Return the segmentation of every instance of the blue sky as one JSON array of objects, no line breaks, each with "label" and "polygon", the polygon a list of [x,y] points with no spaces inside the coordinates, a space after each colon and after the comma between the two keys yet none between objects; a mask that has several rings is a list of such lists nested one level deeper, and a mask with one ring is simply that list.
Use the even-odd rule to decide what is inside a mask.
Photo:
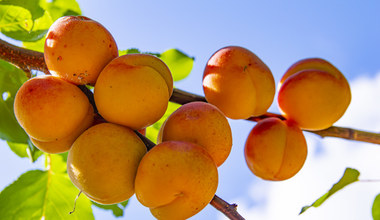
[{"label": "blue sky", "polygon": [[[113,35],[120,49],[137,48],[143,51],[160,52],[175,47],[196,58],[193,71],[187,79],[176,83],[176,87],[202,95],[202,71],[209,57],[217,50],[225,46],[234,45],[246,47],[262,59],[272,71],[277,83],[288,67],[300,59],[311,57],[321,57],[333,63],[350,81],[353,91],[353,101],[348,111],[338,124],[359,129],[378,131],[380,127],[380,114],[376,114],[377,90],[380,85],[379,75],[380,67],[379,57],[380,45],[380,2],[372,0],[366,1],[220,1],[213,0],[207,1],[122,1],[78,0],[83,14],[103,24]],[[378,175],[373,176],[378,170],[373,171],[375,156],[379,156],[373,145],[334,139],[323,139],[307,133],[307,138],[310,152],[304,168],[293,180],[276,183],[260,180],[249,171],[244,161],[243,150],[246,136],[255,123],[230,120],[234,138],[233,150],[226,163],[219,168],[220,181],[217,194],[228,201],[238,203],[245,215],[257,219],[276,219],[275,212],[290,219],[298,219],[298,212],[303,205],[309,204],[325,192],[342,175],[345,166],[356,166],[363,169],[362,174],[374,179],[380,179]],[[361,192],[359,188],[344,190],[348,198],[326,204],[299,217],[303,219],[330,219],[347,217],[354,219],[366,219],[370,217],[370,206],[377,189],[368,192],[370,186],[364,185],[367,191]],[[26,170],[40,165],[31,165],[27,160],[19,159],[0,141],[0,188],[4,187]],[[147,209],[138,204],[137,200],[133,198],[122,219],[153,219]],[[193,219],[223,219],[213,207],[209,206]],[[97,219],[112,219],[112,215],[107,212],[95,210]],[[344,212],[347,207],[341,202],[349,200],[354,208]],[[269,110],[278,112],[276,101]],[[272,211],[269,208],[279,208],[282,201],[283,207]],[[361,210],[354,204],[364,204]],[[357,148],[370,150],[357,152]],[[335,209],[334,216],[330,211]],[[359,155],[366,158],[360,160]],[[364,194],[368,197],[358,197]],[[360,163],[365,160],[366,164]]]}]

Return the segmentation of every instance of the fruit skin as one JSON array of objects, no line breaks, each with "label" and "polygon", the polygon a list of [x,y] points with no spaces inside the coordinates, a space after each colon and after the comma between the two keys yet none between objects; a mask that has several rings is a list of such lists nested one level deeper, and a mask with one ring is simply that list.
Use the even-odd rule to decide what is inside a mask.
[{"label": "fruit skin", "polygon": [[342,73],[330,63],[320,58],[309,58],[297,62],[289,68],[281,80],[278,95],[278,104],[281,111],[285,117],[294,121],[303,129],[308,130],[320,130],[325,129],[331,126],[342,117],[349,105],[351,100],[351,93],[349,85]]},{"label": "fruit skin", "polygon": [[198,144],[206,149],[215,162],[218,167],[226,160],[230,153],[232,145],[232,133],[228,121],[222,112],[212,104],[201,102],[192,102],[182,106],[170,115],[163,124],[158,135],[158,143],[171,140],[192,142]]},{"label": "fruit skin", "polygon": [[147,54],[128,54],[128,59],[124,59],[123,62],[128,65],[135,66],[147,66],[152,68],[158,72],[162,77],[165,81],[167,85],[169,94],[169,98],[172,95],[173,91],[173,80],[172,75],[167,65],[161,60],[155,56]]},{"label": "fruit skin", "polygon": [[259,121],[249,134],[246,141],[244,152],[246,161],[249,168],[255,175],[263,179],[268,180],[279,181],[288,179],[292,177],[302,168],[307,156],[307,146],[306,141],[301,129],[293,122],[288,120],[282,121],[277,118],[268,118]]},{"label": "fruit skin", "polygon": [[212,199],[216,191],[218,183],[218,173],[216,165],[208,153],[200,146],[190,142],[172,141],[168,141],[157,145],[144,156],[139,165],[135,181],[135,186],[136,196],[140,203],[150,208],[151,213],[158,219],[163,219],[167,220],[174,219],[186,219],[201,211]]},{"label": "fruit skin", "polygon": [[89,105],[89,109],[87,114],[81,123],[75,129],[71,134],[67,136],[60,139],[51,141],[49,142],[39,141],[31,137],[30,138],[33,144],[40,150],[46,153],[51,153],[51,154],[67,152],[71,147],[75,140],[88,128],[92,125],[93,125],[94,119],[94,110],[92,106],[93,105]]},{"label": "fruit skin", "polygon": [[14,105],[14,110],[16,118],[19,123],[30,137],[40,141],[51,141],[58,140],[71,134],[82,122],[88,113],[90,104],[85,94],[76,86],[58,77],[47,75],[35,77],[27,81],[21,86],[16,95]]},{"label": "fruit skin", "polygon": [[128,128],[110,123],[101,123],[88,129],[76,139],[69,152],[67,162],[67,168],[68,174],[73,184],[77,187],[92,200],[98,203],[105,204],[115,204],[129,199],[134,193],[134,182],[138,165],[143,156],[146,152],[146,147],[134,132],[134,131]]},{"label": "fruit skin", "polygon": [[228,117],[232,119],[246,119],[252,116],[258,116],[264,114],[273,102],[275,91],[275,84],[273,76],[270,70],[262,60],[250,51],[242,47],[234,46],[229,46],[219,50],[211,56],[205,68],[203,78],[203,88],[207,101],[216,106]]},{"label": "fruit skin", "polygon": [[167,67],[160,59],[151,55],[142,54],[140,55],[128,54],[117,58],[111,61],[103,70],[99,76],[94,88],[94,94],[95,102],[99,112],[107,121],[126,126],[136,130],[142,129],[158,121],[164,114],[167,108],[172,88],[172,84],[168,85],[162,74],[170,74],[168,68],[166,73],[160,73],[155,66]]},{"label": "fruit skin", "polygon": [[45,41],[44,50],[44,55],[47,66],[52,75],[59,76],[75,84],[95,84],[97,77],[106,64],[118,56],[118,49],[115,40],[109,31],[99,23],[84,16],[65,16],[56,20],[50,27]]}]

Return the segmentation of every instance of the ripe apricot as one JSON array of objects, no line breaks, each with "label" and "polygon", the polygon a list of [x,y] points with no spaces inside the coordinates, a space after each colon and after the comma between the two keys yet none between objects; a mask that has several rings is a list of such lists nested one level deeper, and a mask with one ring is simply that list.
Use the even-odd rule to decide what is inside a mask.
[{"label": "ripe apricot", "polygon": [[242,47],[234,46],[229,46],[219,50],[211,56],[205,68],[203,78],[203,89],[208,102],[215,105],[228,117],[232,119],[245,119],[253,116],[257,116],[265,113],[272,103],[275,95],[275,84],[273,76],[270,70],[264,62],[252,52]]},{"label": "ripe apricot", "polygon": [[301,129],[293,122],[288,120],[282,121],[277,118],[268,118],[258,122],[249,134],[246,141],[244,153],[247,164],[250,170],[257,176],[263,179],[279,181],[288,179],[292,177],[302,168],[307,156],[307,146],[306,141]]},{"label": "ripe apricot", "polygon": [[228,121],[221,111],[213,105],[205,102],[191,102],[180,107],[167,118],[160,130],[158,137],[158,143],[159,143],[171,140],[192,142],[198,144],[206,149],[215,162],[218,167],[226,160],[230,153],[232,145],[232,133]]},{"label": "ripe apricot", "polygon": [[218,184],[218,172],[214,162],[204,148],[194,143],[178,141],[169,141],[158,144],[153,148],[144,156],[139,165],[135,181],[135,186],[136,196],[142,205],[149,207],[152,214],[158,219],[163,219],[167,220],[176,219],[186,219],[200,212],[212,199],[216,191]]},{"label": "ripe apricot", "polygon": [[146,152],[146,147],[138,136],[129,128],[110,123],[100,123],[88,129],[76,139],[69,152],[67,162],[67,168],[68,174],[72,182],[88,197],[95,202],[103,204],[112,204],[121,202],[130,198],[134,193],[134,182],[138,165],[143,156]]},{"label": "ripe apricot", "polygon": [[[111,61],[103,70],[99,76],[94,88],[94,94],[95,102],[99,112],[107,121],[126,126],[136,130],[142,129],[158,121],[164,114],[167,108],[172,89],[172,81],[170,72],[165,63],[158,58],[151,55],[143,54],[138,55],[132,54],[129,54],[119,57]],[[171,82],[167,84],[167,80]]]},{"label": "ripe apricot", "polygon": [[318,130],[325,129],[331,126],[342,117],[348,107],[351,100],[351,93],[349,85],[342,73],[330,63],[320,58],[311,58],[299,61],[292,65],[286,72],[280,82],[281,83],[278,95],[278,104],[281,111],[285,117],[294,121],[303,129],[310,130]]},{"label": "ripe apricot", "polygon": [[15,115],[17,120],[29,136],[39,141],[43,141],[47,142],[57,140],[66,137],[76,130],[77,127],[81,124],[88,113],[90,104],[85,94],[76,86],[58,77],[49,75],[33,77],[23,84],[18,91],[15,98],[14,107]]},{"label": "ripe apricot", "polygon": [[50,27],[45,41],[44,52],[45,61],[50,72],[54,75],[59,76],[75,84],[95,84],[97,77],[106,64],[118,56],[118,49],[115,41],[113,37],[107,29],[99,23],[93,20],[83,16],[65,16],[56,20]]},{"label": "ripe apricot", "polygon": [[47,142],[37,140],[31,137],[30,138],[32,142],[37,148],[46,153],[52,153],[50,154],[67,152],[69,150],[76,139],[78,137],[88,128],[93,124],[94,120],[94,111],[92,105],[89,105],[89,109],[87,114],[81,123],[75,129],[72,133],[67,136],[60,139]]}]

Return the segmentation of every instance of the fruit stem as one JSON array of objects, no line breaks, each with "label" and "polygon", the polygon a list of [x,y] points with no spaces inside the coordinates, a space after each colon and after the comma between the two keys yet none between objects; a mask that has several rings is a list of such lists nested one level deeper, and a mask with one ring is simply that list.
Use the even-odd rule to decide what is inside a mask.
[{"label": "fruit stem", "polygon": [[73,210],[68,213],[71,214],[75,212],[76,204],[77,201],[82,192],[81,190],[76,197],[74,201]]}]

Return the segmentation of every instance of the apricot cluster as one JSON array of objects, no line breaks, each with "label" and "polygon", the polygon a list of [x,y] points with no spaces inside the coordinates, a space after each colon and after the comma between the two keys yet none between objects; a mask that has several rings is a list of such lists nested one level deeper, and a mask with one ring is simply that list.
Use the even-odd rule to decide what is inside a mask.
[{"label": "apricot cluster", "polygon": [[[156,56],[145,54],[130,54],[119,56],[116,42],[110,33],[98,22],[82,16],[67,16],[59,19],[52,25],[47,34],[44,50],[45,59],[50,75],[37,76],[24,83],[17,92],[14,105],[15,115],[19,123],[27,133],[35,146],[45,153],[62,153],[68,151],[67,172],[74,185],[92,201],[103,204],[115,204],[126,200],[136,193],[137,199],[145,206],[149,207],[153,215],[158,219],[187,219],[200,211],[212,200],[218,185],[218,168],[227,158],[232,148],[232,135],[228,120],[220,110],[211,104],[199,102],[191,103],[182,106],[169,117],[161,128],[157,146],[147,153],[147,148],[135,131],[143,132],[145,128],[157,122],[165,113],[173,90],[173,80],[170,70],[164,62]],[[87,97],[78,86],[92,86],[97,113]]]},{"label": "apricot cluster", "polygon": [[[168,66],[156,56],[145,54],[130,54],[119,56],[116,42],[108,30],[96,21],[82,16],[67,16],[59,19],[52,25],[47,34],[44,50],[45,61],[51,75],[37,76],[24,83],[16,94],[14,105],[15,116],[36,147],[47,153],[60,153],[68,151],[67,172],[74,185],[93,201],[102,204],[115,204],[126,200],[135,194],[140,203],[147,207],[157,219],[187,219],[202,210],[212,199],[218,187],[218,169],[228,158],[232,145],[232,134],[228,119],[246,119],[264,115],[272,104],[276,93],[274,78],[270,69],[259,57],[247,49],[239,46],[229,46],[216,51],[208,61],[203,74],[203,88],[207,102],[193,102],[182,105],[165,120],[160,129],[157,139],[157,145],[148,152],[146,147],[136,131],[141,131],[155,123],[164,115],[173,92],[173,78]],[[244,150],[245,159],[250,170],[261,179],[278,181],[289,179],[299,172],[307,158],[307,145],[302,130],[318,130],[330,127],[344,114],[351,100],[350,86],[342,73],[328,61],[318,58],[309,58],[297,62],[288,69],[280,81],[277,100],[282,116],[262,119],[256,124],[247,137]],[[93,86],[95,106],[90,103],[88,98],[78,86]],[[94,120],[101,117],[102,121]]]},{"label": "apricot cluster", "polygon": [[[278,92],[278,105],[285,121],[278,118],[268,118],[258,122],[248,135],[245,146],[245,159],[250,170],[260,178],[268,180],[283,180],[291,178],[301,169],[306,159],[307,153],[306,142],[301,129],[308,130],[320,130],[330,127],[344,114],[351,100],[351,94],[349,85],[343,74],[334,66],[326,60],[319,58],[309,58],[298,61],[289,68],[281,79]],[[228,117],[232,119],[248,119],[252,117],[264,115],[273,101],[275,93],[275,83],[270,70],[260,58],[246,48],[235,46],[229,46],[219,50],[210,57],[205,68],[203,78],[203,88],[207,101],[215,105]]]}]

